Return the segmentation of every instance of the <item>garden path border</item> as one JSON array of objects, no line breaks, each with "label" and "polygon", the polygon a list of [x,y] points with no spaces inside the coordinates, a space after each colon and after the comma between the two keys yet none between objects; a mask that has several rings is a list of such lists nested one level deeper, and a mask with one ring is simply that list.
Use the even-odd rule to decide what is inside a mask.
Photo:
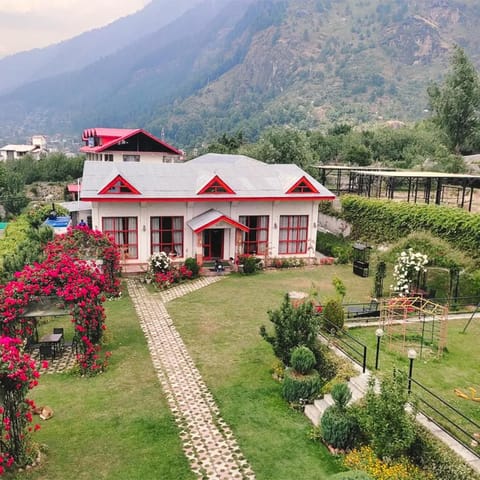
[{"label": "garden path border", "polygon": [[166,309],[164,303],[209,285],[225,277],[218,277],[204,277],[155,294],[149,293],[146,287],[134,279],[127,279],[128,291],[139,317],[140,323],[147,340],[154,367],[166,396],[167,401],[179,428],[184,452],[192,470],[200,480],[255,480],[255,475],[248,462],[243,455],[230,428],[222,418],[219,409],[188,352]]}]

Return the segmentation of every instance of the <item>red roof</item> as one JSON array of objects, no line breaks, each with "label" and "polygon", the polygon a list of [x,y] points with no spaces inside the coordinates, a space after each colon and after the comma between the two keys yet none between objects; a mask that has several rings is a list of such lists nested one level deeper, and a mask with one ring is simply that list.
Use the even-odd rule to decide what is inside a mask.
[{"label": "red roof", "polygon": [[148,132],[142,129],[125,129],[103,128],[84,129],[82,136],[82,141],[88,141],[89,138],[96,137],[100,138],[100,145],[91,147],[91,146],[86,145],[80,148],[80,152],[91,153],[98,153],[104,151],[113,146],[135,135],[140,134],[145,135],[157,143],[169,150],[174,154],[180,155],[183,153],[163,140],[157,138]]},{"label": "red roof", "polygon": [[80,190],[80,185],[77,183],[67,184],[67,189],[69,193],[78,193]]}]

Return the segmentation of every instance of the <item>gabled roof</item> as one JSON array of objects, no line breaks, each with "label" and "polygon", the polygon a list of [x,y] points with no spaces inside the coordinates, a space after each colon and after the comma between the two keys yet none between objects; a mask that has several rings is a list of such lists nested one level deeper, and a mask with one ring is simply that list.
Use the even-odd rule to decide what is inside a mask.
[{"label": "gabled roof", "polygon": [[[80,199],[91,201],[139,201],[137,200],[170,202],[177,201],[211,202],[228,201],[265,201],[276,200],[285,201],[332,200],[336,197],[315,179],[296,165],[288,164],[267,164],[242,155],[207,154],[184,163],[122,162],[101,162],[85,161]],[[98,193],[118,175],[135,187],[142,195],[122,194],[100,194]],[[199,192],[217,175],[234,193]],[[287,191],[303,179],[316,191],[296,193]]]},{"label": "gabled roof", "polygon": [[[86,153],[98,153],[110,150],[114,147],[120,146],[128,144],[129,139],[134,140],[134,136],[144,137],[152,142],[155,148],[151,150],[141,149],[138,148],[134,151],[165,151],[171,154],[177,155],[181,155],[180,151],[166,142],[157,138],[148,132],[142,129],[124,129],[102,128],[85,129],[82,135],[82,140],[86,142],[93,138],[100,144],[96,145],[86,145],[80,148],[80,151]],[[117,151],[122,149],[116,148]],[[126,148],[125,150],[131,151]]]},{"label": "gabled roof", "polygon": [[237,228],[243,231],[248,232],[250,228],[234,220],[220,212],[214,209],[211,209],[191,219],[187,223],[190,227],[195,233],[199,233],[204,230],[208,228],[221,222],[224,222]]},{"label": "gabled roof", "polygon": [[236,193],[216,174],[205,186],[201,188],[198,194],[205,194],[212,193],[219,194],[223,193],[234,194]]},{"label": "gabled roof", "polygon": [[99,192],[100,195],[111,194],[132,194],[139,195],[140,193],[134,186],[124,179],[121,175],[117,175],[114,179],[105,185]]},{"label": "gabled roof", "polygon": [[303,177],[296,182],[292,187],[288,189],[287,193],[318,193],[318,191],[304,175]]}]

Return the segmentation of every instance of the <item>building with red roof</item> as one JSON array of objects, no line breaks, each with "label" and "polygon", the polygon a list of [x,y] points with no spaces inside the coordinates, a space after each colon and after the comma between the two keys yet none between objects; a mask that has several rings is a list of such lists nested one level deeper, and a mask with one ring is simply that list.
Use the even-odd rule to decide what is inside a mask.
[{"label": "building with red roof", "polygon": [[86,144],[79,150],[87,156],[86,160],[112,162],[150,162],[173,163],[183,161],[183,155],[181,151],[172,146],[142,129],[91,128],[83,131],[82,139]]}]

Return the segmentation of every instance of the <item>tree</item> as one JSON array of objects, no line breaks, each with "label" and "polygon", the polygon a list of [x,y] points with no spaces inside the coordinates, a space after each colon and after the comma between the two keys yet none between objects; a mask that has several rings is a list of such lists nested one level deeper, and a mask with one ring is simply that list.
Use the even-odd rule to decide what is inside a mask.
[{"label": "tree", "polygon": [[448,139],[451,149],[458,153],[467,150],[476,132],[480,126],[479,114],[480,102],[480,82],[478,74],[474,66],[468,58],[463,49],[458,46],[454,46],[451,64],[451,70],[447,75],[442,85],[432,84],[427,91],[431,107],[434,114],[433,118],[435,122],[445,134]]},{"label": "tree", "polygon": [[366,417],[366,428],[371,440],[372,447],[378,457],[394,459],[398,458],[405,454],[415,439],[415,430],[413,422],[413,415],[405,411],[405,406],[408,401],[408,395],[406,385],[406,375],[398,371],[391,377],[386,377],[382,379],[379,393],[376,392],[374,377],[370,381],[365,399]]},{"label": "tree", "polygon": [[279,309],[272,311],[268,311],[269,320],[274,324],[274,334],[270,336],[267,332],[265,326],[261,326],[260,333],[263,338],[272,345],[275,354],[285,365],[289,365],[292,352],[295,347],[302,346],[308,347],[312,351],[316,350],[315,344],[319,328],[319,321],[318,316],[314,314],[312,302],[306,302],[296,307],[292,305],[288,294],[286,294],[283,303]]},{"label": "tree", "polygon": [[267,163],[274,163],[295,164],[303,168],[305,168],[312,163],[313,159],[312,153],[306,133],[302,131],[290,128],[272,128],[264,133],[255,147],[252,151],[254,157]]}]

